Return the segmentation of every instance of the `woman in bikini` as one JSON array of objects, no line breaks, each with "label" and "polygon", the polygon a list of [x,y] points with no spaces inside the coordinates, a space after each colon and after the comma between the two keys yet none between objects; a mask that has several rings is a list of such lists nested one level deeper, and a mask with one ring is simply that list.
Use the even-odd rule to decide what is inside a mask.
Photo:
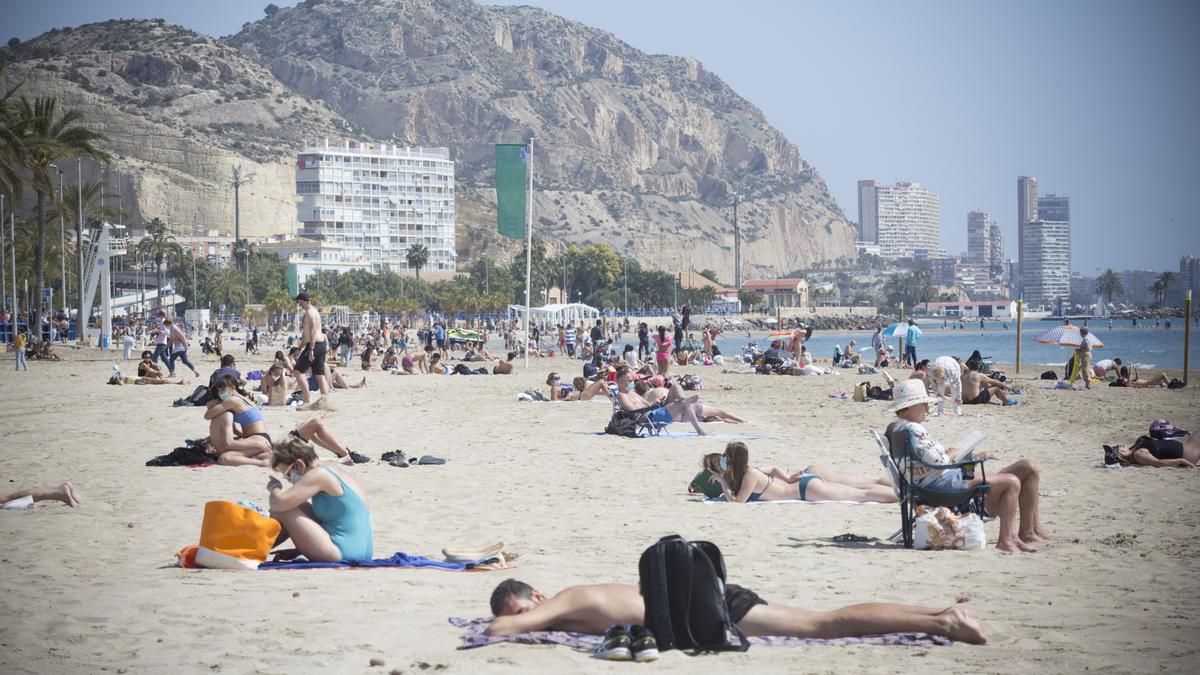
[{"label": "woman in bikini", "polygon": [[321,465],[311,444],[297,437],[290,437],[275,446],[269,455],[267,465],[273,470],[285,476],[291,484],[286,490],[277,478],[271,477],[268,482],[271,517],[279,521],[282,527],[276,545],[290,539],[295,546],[293,550],[279,552],[278,559],[285,559],[301,555],[313,562],[332,562],[342,560],[370,560],[373,556],[373,534],[372,519],[365,500],[366,493],[359,482],[346,473]]},{"label": "woman in bikini", "polygon": [[598,394],[608,392],[607,382],[601,380],[589,383],[584,377],[576,377],[570,385],[562,383],[558,373],[552,371],[546,381],[550,388],[550,401],[584,401],[592,399]]},{"label": "woman in bikini", "polygon": [[893,503],[900,500],[887,478],[874,479],[843,474],[826,465],[812,465],[800,472],[774,466],[754,467],[749,466],[748,447],[742,442],[728,443],[725,453],[706,455],[702,463],[713,475],[725,494],[727,501],[743,503],[761,501],[799,500],[808,501],[840,501]]},{"label": "woman in bikini", "polygon": [[656,347],[656,361],[658,369],[658,374],[665,378],[669,375],[670,363],[670,358],[672,346],[672,339],[668,336],[666,327],[660,325],[657,329],[657,335],[653,336]]},{"label": "woman in bikini", "polygon": [[244,465],[267,466],[272,446],[262,414],[246,393],[240,390],[238,380],[226,374],[218,379],[213,385],[217,400],[210,402],[203,419],[210,421],[209,442],[217,457],[219,464],[234,466]]},{"label": "woman in bikini", "polygon": [[1107,457],[1110,452],[1120,464],[1159,467],[1171,467],[1194,468],[1200,465],[1200,438],[1195,433],[1184,438],[1158,439],[1147,436],[1140,437],[1132,446],[1104,446]]}]

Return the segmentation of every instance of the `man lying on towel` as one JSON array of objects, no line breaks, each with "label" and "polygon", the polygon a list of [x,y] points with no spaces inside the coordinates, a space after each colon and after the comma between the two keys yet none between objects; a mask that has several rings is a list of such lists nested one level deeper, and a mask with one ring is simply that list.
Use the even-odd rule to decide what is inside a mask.
[{"label": "man lying on towel", "polygon": [[[902,632],[921,632],[977,644],[987,643],[976,613],[957,606],[941,609],[890,603],[869,603],[853,605],[827,612],[819,612],[779,605],[771,605],[748,589],[728,583],[724,589],[731,618],[747,636],[782,636],[829,639]],[[515,578],[500,583],[491,594],[490,604],[494,617],[487,630],[488,635],[512,635],[534,631],[559,630],[601,635],[614,624],[642,624],[645,613],[643,598],[637,586],[624,584],[572,585],[550,598]]]}]

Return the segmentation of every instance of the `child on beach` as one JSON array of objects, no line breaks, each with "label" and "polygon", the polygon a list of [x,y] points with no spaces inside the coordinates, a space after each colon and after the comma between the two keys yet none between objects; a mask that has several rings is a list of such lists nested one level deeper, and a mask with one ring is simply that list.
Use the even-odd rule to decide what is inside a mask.
[{"label": "child on beach", "polygon": [[[949,491],[964,490],[982,483],[981,475],[966,481],[961,468],[937,469],[925,465],[945,465],[955,463],[961,453],[957,448],[946,449],[934,440],[924,426],[928,404],[937,403],[940,399],[927,395],[920,380],[906,380],[895,385],[893,405],[887,409],[901,419],[887,427],[887,435],[895,453],[906,443],[908,450],[899,458],[901,470],[908,476],[910,455],[922,463],[914,464],[912,471],[918,485]],[[1000,531],[996,548],[1011,552],[1036,552],[1032,544],[1050,540],[1039,524],[1039,492],[1040,470],[1029,460],[1020,460],[988,476],[989,489],[985,501],[986,510],[1000,519]]]}]

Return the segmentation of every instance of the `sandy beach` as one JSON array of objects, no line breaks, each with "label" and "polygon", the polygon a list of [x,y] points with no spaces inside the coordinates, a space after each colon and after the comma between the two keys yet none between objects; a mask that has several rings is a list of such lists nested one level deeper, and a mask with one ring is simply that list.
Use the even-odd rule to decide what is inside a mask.
[{"label": "sandy beach", "polygon": [[[1181,391],[1096,388],[1092,392],[1045,391],[1031,368],[1017,382],[1025,391],[1017,408],[969,407],[971,417],[931,419],[926,427],[947,446],[975,428],[985,432],[994,467],[1027,457],[1042,467],[1042,520],[1056,541],[1036,554],[907,551],[890,544],[838,545],[831,538],[845,532],[884,539],[900,525],[898,505],[701,504],[684,489],[704,453],[722,451],[726,441],[692,437],[676,424],[667,439],[631,439],[597,435],[610,415],[609,402],[523,403],[516,393],[543,385],[549,369],[574,376],[580,363],[542,358],[514,376],[452,377],[370,375],[367,389],[335,393],[336,412],[320,414],[350,448],[376,459],[388,449],[443,456],[448,464],[399,469],[377,461],[350,469],[368,490],[377,558],[398,551],[435,556],[443,547],[502,541],[522,558],[515,572],[459,573],[417,570],[229,572],[172,568],[174,552],[198,540],[204,502],[221,499],[267,503],[267,470],[247,468],[149,468],[145,461],[207,431],[199,409],[170,407],[195,386],[106,386],[114,355],[64,349],[64,363],[30,362],[31,373],[13,373],[10,353],[0,368],[0,471],[6,488],[76,482],[83,504],[73,510],[55,502],[0,514],[3,625],[0,629],[0,671],[7,673],[126,672],[234,673],[367,672],[611,672],[639,666],[602,662],[566,647],[501,645],[458,651],[459,634],[447,617],[484,617],[493,586],[511,574],[550,594],[570,584],[637,581],[637,559],[642,550],[666,533],[717,542],[725,554],[730,579],[773,601],[822,610],[871,599],[946,606],[963,596],[982,617],[991,643],[945,647],[851,646],[764,647],[700,659],[670,651],[653,668],[660,671],[818,672],[1191,672],[1199,656],[1200,584],[1193,567],[1200,550],[1199,472],[1183,469],[1100,469],[1101,443],[1132,442],[1158,416],[1200,430],[1200,395],[1194,387]],[[882,476],[869,430],[890,422],[882,403],[856,403],[829,397],[850,390],[861,377],[771,377],[721,374],[717,368],[689,367],[704,380],[703,398],[752,420],[748,425],[708,425],[713,434],[748,436],[752,461],[798,467],[820,462]],[[265,409],[271,435],[282,434],[314,414]],[[242,370],[265,366],[274,347],[245,360],[234,345]],[[217,362],[195,359],[205,381]],[[998,524],[986,526],[993,544]]]}]

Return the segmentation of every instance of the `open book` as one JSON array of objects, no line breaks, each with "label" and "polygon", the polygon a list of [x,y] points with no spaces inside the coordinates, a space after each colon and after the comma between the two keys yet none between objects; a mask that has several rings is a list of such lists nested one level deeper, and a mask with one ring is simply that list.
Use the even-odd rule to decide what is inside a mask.
[{"label": "open book", "polygon": [[979,431],[973,431],[951,447],[961,450],[955,460],[957,462],[966,462],[973,460],[975,447],[986,438],[986,434]]}]

